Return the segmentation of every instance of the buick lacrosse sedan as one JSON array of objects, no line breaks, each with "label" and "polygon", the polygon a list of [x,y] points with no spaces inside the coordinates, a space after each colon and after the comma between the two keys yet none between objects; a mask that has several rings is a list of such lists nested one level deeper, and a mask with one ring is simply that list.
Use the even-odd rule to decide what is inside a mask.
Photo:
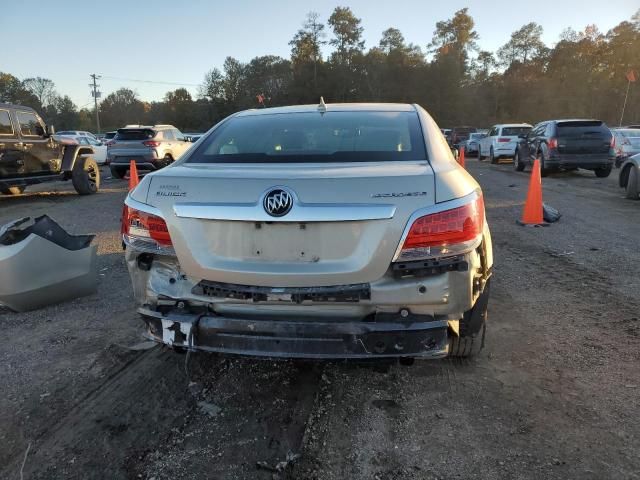
[{"label": "buick lacrosse sedan", "polygon": [[321,104],[239,111],[214,126],[182,158],[165,168],[147,175],[125,200],[122,229],[128,267],[140,313],[151,338],[177,348],[271,357],[325,358],[422,357],[469,356],[477,353],[484,344],[493,250],[480,187],[469,174],[454,161],[451,151],[434,120],[419,105],[391,104]]}]

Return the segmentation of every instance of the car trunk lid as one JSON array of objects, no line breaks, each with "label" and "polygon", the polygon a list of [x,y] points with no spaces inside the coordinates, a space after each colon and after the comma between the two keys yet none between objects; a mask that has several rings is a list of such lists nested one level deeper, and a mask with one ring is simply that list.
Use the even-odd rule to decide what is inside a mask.
[{"label": "car trunk lid", "polygon": [[[435,204],[434,173],[427,161],[407,162],[371,162],[320,164],[226,164],[206,165],[190,164],[173,167],[152,177],[146,202],[159,209],[166,220],[181,267],[186,274],[198,279],[245,285],[272,286],[276,287],[346,285],[370,282],[383,276],[391,262],[409,217],[416,209]],[[265,211],[264,198],[273,188],[291,192],[293,204],[290,212],[281,217],[272,217]]]},{"label": "car trunk lid", "polygon": [[124,151],[128,152],[132,152],[148,150],[150,146],[144,143],[147,142],[152,141],[156,134],[154,130],[146,128],[135,129],[128,128],[126,129],[119,129],[116,135],[108,146],[110,153],[117,154]]},{"label": "car trunk lid", "polygon": [[611,147],[611,133],[607,127],[601,121],[593,120],[588,120],[584,121],[574,121],[558,122],[557,127],[557,132],[558,152],[562,154],[587,154],[608,153]]}]

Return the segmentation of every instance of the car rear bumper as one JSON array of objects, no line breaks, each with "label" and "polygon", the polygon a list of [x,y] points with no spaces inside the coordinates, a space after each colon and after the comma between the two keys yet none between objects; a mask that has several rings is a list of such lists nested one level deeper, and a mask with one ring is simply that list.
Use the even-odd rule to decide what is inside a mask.
[{"label": "car rear bumper", "polygon": [[[136,160],[136,166],[138,170],[148,170],[152,171],[158,169],[163,167],[159,165],[158,166],[157,162],[150,162],[140,161]],[[117,169],[121,169],[125,170],[129,168],[131,159],[126,162],[121,161],[115,162],[110,162],[109,164],[110,168]]]},{"label": "car rear bumper", "polygon": [[147,152],[134,152],[120,151],[110,152],[107,158],[107,163],[114,168],[128,168],[132,160],[134,160],[138,169],[147,170],[155,170],[164,167],[163,159],[159,158],[155,150],[151,150]]},{"label": "car rear bumper", "polygon": [[515,154],[516,145],[514,144],[515,145],[500,146],[498,143],[498,146],[494,147],[494,156],[497,157],[513,157]]},{"label": "car rear bumper", "polygon": [[560,154],[556,153],[551,155],[548,159],[545,159],[545,168],[581,168],[586,169],[609,168],[613,167],[615,158],[611,156],[600,154]]},{"label": "car rear bumper", "polygon": [[372,321],[356,321],[352,319],[335,319],[320,321],[310,321],[303,317],[293,320],[230,318],[211,314],[203,315],[171,312],[166,314],[143,307],[138,310],[146,324],[148,334],[153,340],[173,346],[195,350],[268,357],[325,359],[338,358],[372,358],[401,357],[442,358],[448,354],[448,323],[446,319],[437,319],[428,315],[411,315],[406,317],[388,314],[378,316]]}]

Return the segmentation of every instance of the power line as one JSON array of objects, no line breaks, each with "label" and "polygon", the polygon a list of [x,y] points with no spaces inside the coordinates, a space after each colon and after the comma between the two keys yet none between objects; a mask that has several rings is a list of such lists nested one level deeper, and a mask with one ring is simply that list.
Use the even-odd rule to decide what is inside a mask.
[{"label": "power line", "polygon": [[103,79],[123,81],[132,82],[144,83],[153,84],[170,85],[177,86],[184,86],[199,87],[199,84],[184,83],[174,82],[169,82],[150,80],[134,79],[121,77],[107,76],[104,75],[100,77]]}]

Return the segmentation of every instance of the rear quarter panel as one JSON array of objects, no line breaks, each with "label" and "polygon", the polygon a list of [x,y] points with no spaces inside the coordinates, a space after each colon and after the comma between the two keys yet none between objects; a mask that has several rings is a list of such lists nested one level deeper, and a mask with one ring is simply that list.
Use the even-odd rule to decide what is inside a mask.
[{"label": "rear quarter panel", "polygon": [[465,196],[480,188],[478,184],[469,173],[456,162],[449,146],[432,117],[422,108],[417,106],[425,140],[428,157],[434,173],[436,198],[436,204]]}]

